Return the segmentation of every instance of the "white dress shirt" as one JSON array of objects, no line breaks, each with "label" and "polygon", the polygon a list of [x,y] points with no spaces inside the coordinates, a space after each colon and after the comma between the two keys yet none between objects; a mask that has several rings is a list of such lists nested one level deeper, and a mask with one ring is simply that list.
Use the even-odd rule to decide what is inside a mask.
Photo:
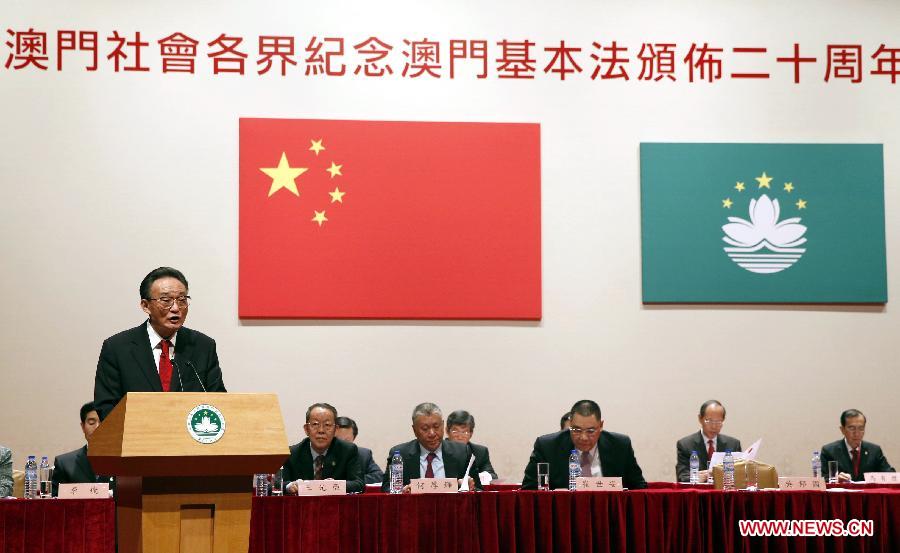
[{"label": "white dress shirt", "polygon": [[[432,470],[435,478],[446,478],[442,456],[442,447],[438,447],[434,452],[436,456],[432,461]],[[431,452],[419,444],[420,448],[420,478],[425,478],[428,463],[427,462],[427,455]]]},{"label": "white dress shirt", "polygon": [[[154,357],[154,361],[158,372],[159,372],[159,363],[162,352],[161,343],[163,340],[153,328],[149,321],[147,323],[148,335],[151,348]],[[175,346],[177,335],[177,331],[169,340],[172,345],[169,349],[169,355],[170,361],[174,356]]]}]

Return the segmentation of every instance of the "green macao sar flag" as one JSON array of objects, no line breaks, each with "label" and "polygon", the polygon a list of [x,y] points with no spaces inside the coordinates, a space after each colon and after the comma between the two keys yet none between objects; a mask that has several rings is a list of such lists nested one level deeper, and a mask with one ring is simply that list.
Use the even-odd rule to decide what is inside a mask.
[{"label": "green macao sar flag", "polygon": [[640,149],[641,177],[643,303],[887,303],[884,201],[883,148],[881,144],[762,144],[642,143]]}]

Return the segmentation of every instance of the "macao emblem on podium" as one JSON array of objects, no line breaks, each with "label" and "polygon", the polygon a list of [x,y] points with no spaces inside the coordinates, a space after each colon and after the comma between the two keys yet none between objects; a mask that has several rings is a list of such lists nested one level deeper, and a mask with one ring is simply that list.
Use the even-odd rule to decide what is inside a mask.
[{"label": "macao emblem on podium", "polygon": [[188,432],[194,440],[202,444],[211,444],[216,442],[224,435],[225,429],[225,419],[221,412],[214,406],[207,404],[200,404],[195,407],[188,413],[186,424]]}]

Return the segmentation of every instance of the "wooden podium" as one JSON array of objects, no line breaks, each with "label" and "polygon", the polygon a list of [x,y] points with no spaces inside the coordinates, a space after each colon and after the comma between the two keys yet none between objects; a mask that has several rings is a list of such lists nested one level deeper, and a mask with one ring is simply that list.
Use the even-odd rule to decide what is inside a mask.
[{"label": "wooden podium", "polygon": [[87,454],[95,473],[117,476],[117,530],[119,551],[151,553],[207,553],[244,553],[248,552],[253,473],[275,473],[290,455],[278,398],[272,394],[203,393],[128,393],[91,436]]}]

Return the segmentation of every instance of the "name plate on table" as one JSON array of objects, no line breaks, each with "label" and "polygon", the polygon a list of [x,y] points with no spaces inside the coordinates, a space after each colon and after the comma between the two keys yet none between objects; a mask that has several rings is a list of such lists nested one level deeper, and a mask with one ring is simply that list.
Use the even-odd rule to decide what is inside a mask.
[{"label": "name plate on table", "polygon": [[298,495],[307,496],[346,495],[346,480],[306,480],[298,484]]},{"label": "name plate on table", "polygon": [[784,490],[819,491],[825,491],[826,487],[824,478],[818,477],[778,477],[778,488]]},{"label": "name plate on table", "polygon": [[576,491],[623,491],[622,477],[576,477]]},{"label": "name plate on table", "polygon": [[59,485],[58,494],[59,499],[102,499],[109,498],[109,483],[64,483]]},{"label": "name plate on table", "polygon": [[900,484],[900,474],[893,472],[868,472],[864,474],[864,479],[866,483],[895,484]]},{"label": "name plate on table", "polygon": [[410,483],[410,490],[412,494],[450,493],[457,493],[459,486],[458,480],[453,478],[422,478],[418,479],[412,479]]}]

